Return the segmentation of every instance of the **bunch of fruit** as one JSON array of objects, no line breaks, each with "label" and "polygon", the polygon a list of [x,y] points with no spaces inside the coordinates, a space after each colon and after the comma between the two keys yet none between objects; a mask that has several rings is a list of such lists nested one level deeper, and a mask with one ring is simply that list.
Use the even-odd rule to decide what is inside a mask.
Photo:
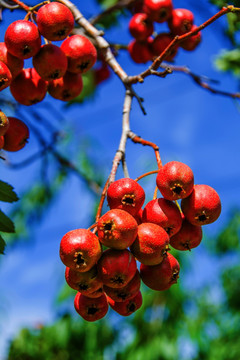
[{"label": "bunch of fruit", "polygon": [[13,152],[18,151],[24,147],[28,141],[29,135],[29,130],[26,124],[22,121],[14,117],[7,117],[0,109],[0,150],[2,149]]},{"label": "bunch of fruit", "polygon": [[[81,93],[83,86],[82,78],[81,74],[87,72],[95,63],[97,59],[97,53],[96,49],[90,40],[86,37],[82,35],[75,35],[69,36],[74,26],[74,18],[72,12],[64,5],[58,2],[51,2],[40,7],[37,12],[32,12],[30,18],[35,19],[36,23],[25,19],[15,21],[9,25],[6,31],[3,43],[0,43],[0,91],[10,86],[10,90],[14,98],[21,104],[28,106],[39,102],[43,100],[47,92],[54,98],[64,101],[68,101],[76,97]],[[33,67],[29,68],[23,69],[24,59],[32,58]],[[54,45],[51,41],[63,41],[60,46]],[[46,43],[41,46],[41,36],[43,36]]]},{"label": "bunch of fruit", "polygon": [[[100,319],[106,315],[109,305],[118,313],[123,316],[128,316],[142,306],[142,296],[140,290],[141,281],[151,289],[158,291],[166,290],[176,283],[179,275],[180,267],[177,259],[168,252],[171,246],[176,249],[185,251],[194,248],[200,244],[202,237],[202,231],[201,226],[212,223],[219,217],[221,210],[221,203],[217,192],[211,187],[207,185],[194,185],[194,178],[192,170],[186,165],[180,162],[173,161],[164,165],[158,172],[156,180],[157,186],[163,197],[151,200],[142,209],[145,199],[144,189],[134,180],[129,178],[120,179],[110,184],[107,193],[107,199],[110,210],[101,216],[96,225],[97,235],[86,229],[78,229],[70,231],[62,237],[60,248],[60,257],[66,268],[65,277],[69,286],[77,291],[74,303],[76,311],[87,321],[94,321]],[[176,201],[181,199],[181,208]],[[136,261],[140,262],[139,271]],[[103,252],[102,247],[107,248]]]},{"label": "bunch of fruit", "polygon": [[[138,12],[133,15],[129,23],[129,30],[134,39],[129,45],[128,48],[129,53],[134,62],[139,63],[145,63],[152,60],[161,54],[172,41],[176,35],[182,35],[188,32],[196,29],[196,25],[193,24],[194,20],[194,15],[190,10],[182,8],[173,8],[172,0],[144,0],[141,6],[137,10]],[[190,51],[194,50],[201,41],[201,34],[199,31],[197,34],[190,37],[180,43],[181,48]],[[152,35],[154,32],[154,23],[160,23],[167,22],[169,28],[169,32],[164,32],[158,33],[153,39]],[[176,45],[164,60],[171,62],[176,56],[179,47]]]}]

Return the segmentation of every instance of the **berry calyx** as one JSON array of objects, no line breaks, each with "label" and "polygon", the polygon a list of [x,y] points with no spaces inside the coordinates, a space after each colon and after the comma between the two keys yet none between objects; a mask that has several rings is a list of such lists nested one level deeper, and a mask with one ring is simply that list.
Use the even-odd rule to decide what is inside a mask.
[{"label": "berry calyx", "polygon": [[10,24],[6,30],[4,40],[8,51],[13,55],[21,59],[27,59],[35,55],[39,50],[41,46],[41,38],[37,26],[33,23],[29,21],[25,20],[17,20]]},{"label": "berry calyx", "polygon": [[171,0],[144,0],[143,11],[147,14],[150,19],[156,22],[161,23],[162,23],[168,20],[171,16],[173,7],[172,2]]},{"label": "berry calyx", "polygon": [[1,91],[6,88],[10,85],[12,80],[12,76],[10,71],[8,67],[7,66],[4,62],[0,61],[0,91]]},{"label": "berry calyx", "polygon": [[101,246],[99,242],[98,237],[90,231],[86,229],[77,229],[67,232],[63,237],[60,244],[60,257],[64,265],[78,271],[82,272],[89,271],[97,262],[101,256]]},{"label": "berry calyx", "polygon": [[169,249],[169,236],[163,228],[158,225],[151,223],[143,223],[138,226],[138,230],[137,237],[133,244],[131,245],[130,249],[133,254],[136,258],[138,260],[142,263],[148,265],[155,265],[161,263],[164,257],[166,256]]},{"label": "berry calyx", "polygon": [[95,47],[89,39],[82,35],[74,35],[64,40],[61,46],[62,51],[64,52],[68,60],[68,71],[74,73],[84,73],[91,69],[95,63],[97,59],[97,52]]},{"label": "berry calyx", "polygon": [[190,250],[196,247],[201,243],[202,237],[202,230],[201,226],[192,225],[191,223],[184,218],[183,221],[182,226],[179,232],[170,238],[170,245],[175,249],[183,251]]},{"label": "berry calyx", "polygon": [[74,18],[72,13],[69,8],[62,4],[58,2],[52,2],[43,6],[38,9],[36,20],[39,31],[47,40],[54,41],[59,41],[65,39],[69,35],[72,30],[74,26]]},{"label": "berry calyx", "polygon": [[181,205],[182,210],[186,218],[191,224],[199,226],[209,224],[217,220],[220,215],[221,211],[221,201],[219,196],[217,192],[211,187],[207,185],[194,185],[194,188],[190,196],[182,200]]},{"label": "berry calyx", "polygon": [[121,250],[125,249],[131,245],[134,241],[137,235],[138,230],[138,226],[136,221],[133,216],[132,216],[127,212],[123,210],[119,209],[112,209],[103,215],[99,220],[97,224],[98,234],[99,241],[104,245],[108,247]]},{"label": "berry calyx", "polygon": [[191,193],[193,189],[194,183],[194,176],[192,170],[186,164],[176,161],[172,161],[165,164],[159,171],[157,175],[156,182],[158,188],[164,198],[170,200],[176,200],[188,197]]},{"label": "berry calyx", "polygon": [[109,297],[107,297],[108,302],[112,309],[122,316],[128,316],[130,315],[139,309],[142,305],[142,295],[140,291],[132,298],[121,302],[119,302],[115,301]]},{"label": "berry calyx", "polygon": [[[68,285],[72,288],[78,291],[87,296],[91,293],[96,292],[96,289],[97,290],[102,287],[102,284],[98,278],[97,268],[98,267],[94,266],[88,271],[84,272],[80,272],[75,270],[68,267],[66,267],[65,274],[65,278]],[[98,292],[98,296],[102,296],[100,292]]]},{"label": "berry calyx", "polygon": [[119,209],[124,210],[134,216],[137,215],[143,204],[145,200],[145,193],[143,189],[135,180],[128,178],[124,178],[117,180],[110,185],[107,192],[107,199],[110,209]]},{"label": "berry calyx", "polygon": [[75,297],[74,301],[74,305],[75,309],[77,312],[84,320],[92,322],[98,320],[102,318],[107,314],[108,308],[108,303],[107,298],[105,294],[103,294],[99,297],[95,298],[90,298],[78,292]]},{"label": "berry calyx", "polygon": [[138,13],[134,15],[133,16],[129,23],[129,31],[132,36],[136,39],[139,40],[143,40],[147,39],[151,34],[152,36],[153,30],[154,30],[152,21],[150,21],[146,13]]},{"label": "berry calyx", "polygon": [[48,87],[48,91],[51,96],[56,99],[58,99],[64,101],[69,101],[73,99],[79,95],[82,91],[83,87],[83,83],[81,74],[75,74],[67,71],[64,76],[58,79],[49,82]]},{"label": "berry calyx", "polygon": [[168,24],[169,28],[174,35],[182,35],[190,31],[193,25],[194,17],[193,13],[189,10],[188,9],[184,9],[178,8],[180,9],[173,9],[171,18],[169,19]]},{"label": "berry calyx", "polygon": [[14,117],[8,117],[9,122],[9,126],[5,134],[4,135],[4,144],[3,149],[7,151],[13,152],[18,151],[24,147],[28,141],[29,135],[29,130],[26,124],[22,121]]},{"label": "berry calyx", "polygon": [[9,126],[9,120],[7,116],[0,110],[0,136],[4,135],[6,132]]}]

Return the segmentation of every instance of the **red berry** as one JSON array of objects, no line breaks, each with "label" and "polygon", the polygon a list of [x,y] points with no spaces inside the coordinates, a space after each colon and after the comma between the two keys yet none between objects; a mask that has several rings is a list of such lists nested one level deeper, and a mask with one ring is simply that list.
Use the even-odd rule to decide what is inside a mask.
[{"label": "red berry", "polygon": [[[180,43],[180,45],[184,50],[191,51],[195,50],[195,49],[199,44],[201,41],[201,32],[198,32],[198,33],[188,38]],[[198,27],[195,25],[193,25],[191,29],[191,31],[193,31]]]},{"label": "red berry", "polygon": [[67,232],[63,237],[60,244],[60,257],[63,263],[67,266],[75,270],[82,272],[89,271],[97,262],[101,256],[101,246],[99,242],[98,237],[90,231],[86,229],[78,229]]},{"label": "red berry", "polygon": [[10,71],[13,79],[14,78],[19,74],[19,73],[22,69],[24,64],[24,60],[22,59],[20,59],[8,52],[6,45],[4,42],[1,42],[0,45],[0,61],[1,61],[6,64]]},{"label": "red berry", "polygon": [[62,4],[58,2],[51,2],[51,3],[44,5],[38,9],[36,21],[40,32],[46,39],[53,41],[57,41],[65,39],[69,35],[72,30],[74,26],[74,18],[72,13],[69,8]]},{"label": "red berry", "polygon": [[190,195],[193,189],[194,183],[194,176],[192,170],[186,164],[176,161],[172,161],[165,164],[159,171],[157,176],[156,181],[157,186],[163,197],[169,200],[176,200],[180,199],[185,198]]},{"label": "red berry", "polygon": [[150,266],[141,264],[140,269],[140,275],[144,284],[153,290],[160,291],[169,289],[172,285],[176,283],[179,276],[180,267],[178,262],[175,257],[168,253],[167,255],[160,264],[154,266]]},{"label": "red berry", "polygon": [[140,225],[142,222],[142,216],[143,210],[142,207],[136,215],[134,215],[135,220],[136,220],[138,225]]},{"label": "red berry", "polygon": [[22,121],[14,117],[8,117],[9,122],[9,126],[4,136],[4,144],[3,148],[4,150],[13,152],[17,151],[21,149],[25,146],[28,141],[29,135],[29,130],[26,124]]},{"label": "red berry", "polygon": [[108,247],[120,250],[125,249],[131,245],[134,241],[137,235],[138,227],[137,223],[133,216],[127,212],[123,210],[119,209],[112,209],[103,215],[99,220],[97,224],[98,233],[99,241],[104,245]]},{"label": "red berry", "polygon": [[10,71],[8,67],[7,66],[4,62],[0,61],[0,91],[1,91],[6,88],[10,85],[12,80],[12,76]]},{"label": "red berry", "polygon": [[94,70],[94,81],[96,85],[97,85],[108,79],[111,75],[111,73],[108,66],[104,64],[102,66]]},{"label": "red berry", "polygon": [[161,227],[153,223],[143,223],[138,226],[138,232],[137,237],[133,244],[131,245],[130,249],[134,256],[138,260],[142,263],[148,265],[155,265],[160,263],[166,255],[169,248],[169,237],[166,231]]},{"label": "red berry", "polygon": [[107,314],[108,308],[108,303],[107,298],[105,294],[103,294],[99,297],[95,298],[89,298],[78,292],[75,297],[74,301],[74,305],[75,309],[80,316],[87,321],[93,322],[102,318]]},{"label": "red berry", "polygon": [[124,210],[134,216],[138,214],[145,200],[145,193],[143,189],[135,180],[128,178],[123,178],[118,180],[117,180],[110,185],[107,192],[107,198],[108,204],[111,209],[115,209],[115,208]]},{"label": "red berry", "polygon": [[169,28],[174,35],[182,35],[190,31],[193,25],[194,17],[193,13],[190,10],[186,9],[174,9],[172,12],[172,17],[169,19],[168,24]]},{"label": "red berry", "polygon": [[12,94],[16,101],[23,105],[29,106],[37,103],[42,101],[46,95],[47,89],[47,82],[42,79],[38,74],[34,68],[28,68],[22,70],[19,74],[12,82],[10,86],[10,90]]},{"label": "red berry", "polygon": [[3,148],[4,144],[4,136],[0,136],[0,150]]},{"label": "red berry", "polygon": [[0,110],[0,136],[4,135],[6,132],[9,126],[9,120],[7,116]]},{"label": "red berry", "polygon": [[127,285],[135,275],[137,268],[135,259],[131,252],[126,249],[122,250],[109,249],[104,251],[100,259],[97,264],[98,268],[99,277],[103,284],[114,288],[121,288]]},{"label": "red berry", "polygon": [[121,288],[112,288],[105,285],[103,287],[106,294],[113,300],[117,302],[122,302],[130,299],[134,297],[139,292],[141,283],[140,275],[138,271],[139,270],[137,270],[134,277],[133,278],[127,285]]},{"label": "red berry", "polygon": [[109,305],[110,305],[113,310],[114,310],[119,314],[123,316],[128,316],[130,315],[139,309],[142,305],[142,295],[140,291],[132,298],[121,302],[117,302],[113,300],[109,297],[107,297]]},{"label": "red berry", "polygon": [[92,43],[89,39],[82,35],[74,35],[64,40],[61,46],[62,51],[64,52],[67,57],[68,61],[68,71],[75,73],[84,73],[91,69],[95,63],[97,59],[97,53],[96,49]]},{"label": "red berry", "polygon": [[[95,292],[97,290],[102,287],[102,284],[98,277],[97,268],[98,267],[94,266],[88,271],[84,272],[80,272],[75,270],[68,267],[66,267],[65,274],[65,278],[68,285],[72,288],[78,291],[87,296],[90,296],[87,294]],[[100,292],[99,297],[101,294]]]},{"label": "red berry", "polygon": [[150,19],[159,23],[165,22],[167,20],[171,17],[172,10],[173,8],[172,1],[170,0],[144,0],[143,11],[148,15]]},{"label": "red berry", "polygon": [[164,228],[170,237],[177,233],[180,229],[182,224],[182,219],[181,214],[176,204],[168,200],[161,198],[149,201],[144,208],[142,218],[143,222],[147,222],[154,223]]},{"label": "red berry", "polygon": [[204,225],[209,224],[217,220],[220,215],[221,211],[221,201],[219,196],[217,192],[211,187],[207,185],[195,185],[193,190],[189,197],[182,200],[181,205],[182,210],[186,218],[191,224],[196,225]]},{"label": "red berry", "polygon": [[132,59],[135,63],[145,63],[153,59],[153,55],[151,51],[151,46],[153,39],[150,37],[143,41],[139,41],[134,39],[133,41],[129,43],[128,47],[128,51]]},{"label": "red berry", "polygon": [[183,221],[182,226],[179,232],[170,238],[170,245],[175,249],[184,251],[186,250],[190,250],[193,248],[197,247],[200,243],[202,239],[202,230],[201,226],[197,226],[190,223],[184,218]]},{"label": "red berry", "polygon": [[[174,37],[170,34],[166,33],[159,33],[154,39],[152,45],[152,53],[156,56],[158,57],[159,56],[164,52],[168,45],[172,42],[173,38]],[[175,46],[165,58],[165,60],[171,62],[175,57],[178,51],[178,46]]]},{"label": "red berry", "polygon": [[147,39],[151,34],[152,36],[153,30],[154,30],[152,21],[150,21],[145,13],[138,13],[134,15],[133,16],[129,23],[129,30],[132,36],[138,40],[143,40]]},{"label": "red berry", "polygon": [[10,24],[7,29],[5,33],[5,37],[4,38],[7,49],[11,54],[21,59],[27,59],[35,55],[39,50],[41,46],[41,38],[37,26],[33,23],[29,21],[25,20],[17,20]]},{"label": "red berry", "polygon": [[64,75],[67,69],[67,59],[64,53],[58,46],[51,44],[47,44],[42,46],[38,53],[32,58],[33,65],[35,69],[42,79],[48,81],[60,78]]},{"label": "red berry", "polygon": [[64,76],[58,79],[49,82],[48,87],[48,91],[51,96],[56,99],[58,99],[64,101],[69,101],[73,99],[79,95],[82,91],[83,87],[83,83],[81,74],[75,74],[67,71]]}]

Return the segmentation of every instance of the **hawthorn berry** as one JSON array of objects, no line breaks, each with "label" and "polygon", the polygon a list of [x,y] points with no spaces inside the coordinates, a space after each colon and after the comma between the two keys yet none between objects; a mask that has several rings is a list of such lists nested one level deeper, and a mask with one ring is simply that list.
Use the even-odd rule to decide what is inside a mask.
[{"label": "hawthorn berry", "polygon": [[[169,46],[173,39],[173,37],[171,34],[167,33],[159,33],[154,39],[151,45],[152,52],[154,56],[158,56],[164,52],[167,47],[168,46]],[[178,46],[174,46],[170,52],[169,52],[165,58],[165,60],[170,62],[173,61],[173,60],[177,54],[178,50]]]},{"label": "hawthorn berry", "polygon": [[108,79],[111,75],[111,74],[110,70],[107,64],[102,64],[102,66],[94,70],[94,81],[95,85],[97,85]]},{"label": "hawthorn berry", "polygon": [[7,66],[4,62],[0,61],[0,91],[1,91],[6,88],[10,85],[12,80],[12,76],[10,71],[8,67]]},{"label": "hawthorn berry", "polygon": [[103,294],[99,297],[95,298],[90,298],[78,292],[75,297],[74,301],[74,305],[75,309],[77,312],[84,320],[92,322],[98,320],[102,318],[107,314],[108,308],[108,303],[107,298],[105,294]]},{"label": "hawthorn berry", "polygon": [[64,265],[78,271],[83,272],[89,271],[97,262],[101,256],[102,251],[100,243],[97,236],[90,231],[86,229],[77,229],[67,232],[63,237],[60,244],[60,257]]},{"label": "hawthorn berry", "polygon": [[39,31],[47,40],[54,41],[59,41],[65,39],[69,35],[72,30],[74,26],[74,18],[72,13],[68,7],[58,2],[52,2],[47,4],[40,7],[37,13],[36,21]]},{"label": "hawthorn berry", "polygon": [[147,14],[150,19],[156,22],[161,23],[162,23],[168,20],[171,16],[173,8],[172,1],[170,0],[144,0],[143,11]]},{"label": "hawthorn berry", "polygon": [[86,37],[82,35],[74,35],[64,40],[61,46],[62,51],[64,52],[68,60],[68,71],[74,73],[84,73],[91,69],[95,63],[97,59],[97,52],[95,47],[90,40]]},{"label": "hawthorn berry", "polygon": [[152,21],[150,21],[146,13],[138,13],[134,15],[133,16],[129,23],[129,31],[132,36],[136,39],[139,40],[144,40],[148,38],[148,37],[152,35],[154,29]]},{"label": "hawthorn berry", "polygon": [[138,230],[138,226],[136,221],[132,215],[125,211],[120,209],[112,209],[103,215],[99,220],[97,224],[98,234],[99,241],[104,245],[108,247],[121,250],[129,247],[134,241],[137,235]]},{"label": "hawthorn berry", "polygon": [[130,42],[128,46],[128,51],[130,55],[130,56],[134,62],[139,64],[142,63],[146,63],[151,60],[152,60],[153,56],[152,52],[151,51],[151,45],[153,41],[154,40],[150,37],[145,40],[139,41],[135,39]]},{"label": "hawthorn berry", "polygon": [[6,132],[9,126],[9,120],[7,116],[0,110],[0,136],[4,135]]},{"label": "hawthorn berry", "polygon": [[41,38],[39,33],[38,28],[35,24],[29,21],[25,20],[16,20],[8,26],[7,30],[6,30],[4,39],[8,52],[17,57],[21,59],[26,59],[30,58],[36,54],[39,50],[41,46]]},{"label": "hawthorn berry", "polygon": [[8,129],[4,135],[4,144],[3,149],[7,151],[13,152],[18,151],[24,147],[28,141],[29,135],[29,130],[26,124],[22,121],[14,117],[8,117],[9,123]]},{"label": "hawthorn berry", "polygon": [[[88,271],[84,272],[80,272],[75,270],[68,267],[66,267],[65,274],[65,278],[68,285],[72,288],[78,291],[87,296],[89,296],[89,293],[92,293],[102,287],[102,284],[98,277],[98,274],[96,265],[95,265]],[[99,296],[101,295],[100,293]]]},{"label": "hawthorn berry", "polygon": [[220,215],[221,211],[221,201],[219,196],[217,192],[211,187],[207,185],[194,185],[194,188],[191,194],[186,198],[182,200],[181,205],[182,210],[186,218],[191,224],[196,225],[204,225],[209,224],[217,220]]},{"label": "hawthorn berry", "polygon": [[47,91],[47,82],[40,77],[34,68],[28,68],[22,70],[11,83],[10,88],[12,95],[20,104],[28,106],[35,104],[42,101],[46,95]]},{"label": "hawthorn berry", "polygon": [[145,193],[143,189],[135,180],[128,178],[122,178],[110,184],[107,193],[107,199],[110,209],[121,209],[126,211],[134,216],[138,214],[145,200]]},{"label": "hawthorn berry", "polygon": [[202,230],[201,226],[197,226],[192,224],[184,218],[182,224],[180,231],[176,234],[170,238],[170,245],[174,248],[178,250],[184,251],[189,250],[196,247],[201,243],[202,237]]},{"label": "hawthorn berry", "polygon": [[9,52],[7,49],[6,45],[4,42],[0,42],[0,61],[2,61],[9,69],[13,78],[15,78],[19,73],[22,69],[24,64],[24,60],[19,58],[18,58],[10,53]]},{"label": "hawthorn berry", "polygon": [[83,83],[81,74],[75,74],[67,71],[64,76],[58,79],[53,80],[48,83],[48,91],[51,96],[56,99],[58,99],[64,101],[69,101],[73,99],[79,95],[82,91],[83,87]]},{"label": "hawthorn berry", "polygon": [[4,144],[4,136],[0,136],[0,150],[3,148]]},{"label": "hawthorn berry", "polygon": [[170,200],[176,200],[184,198],[190,195],[193,189],[194,183],[194,176],[192,170],[185,164],[181,162],[176,161],[172,161],[165,164],[159,171],[157,175],[156,182],[158,188],[164,198]]},{"label": "hawthorn berry", "polygon": [[64,75],[67,69],[67,60],[66,56],[62,50],[58,46],[51,44],[44,44],[40,49],[38,53],[32,58],[33,65],[35,69],[42,79],[49,81],[60,78]]},{"label": "hawthorn berry", "polygon": [[137,268],[136,261],[134,257],[131,252],[126,249],[122,250],[110,249],[106,249],[103,253],[97,264],[99,277],[103,284],[113,288],[121,288],[127,285],[135,275]]},{"label": "hawthorn berry", "polygon": [[133,298],[120,302],[115,301],[108,296],[107,299],[109,304],[114,311],[123,316],[128,316],[130,315],[139,309],[142,305],[142,296],[141,291],[138,291],[138,292]]},{"label": "hawthorn berry", "polygon": [[170,237],[177,233],[180,229],[182,224],[182,219],[181,214],[176,204],[168,200],[163,198],[159,198],[151,201],[147,203],[143,211],[142,220],[143,222],[147,222],[154,223],[162,227],[167,232]]},{"label": "hawthorn berry", "polygon": [[173,9],[171,18],[168,20],[168,24],[169,28],[174,35],[182,35],[190,31],[193,25],[194,17],[193,13],[189,10],[187,9],[183,9],[179,8],[181,9]]},{"label": "hawthorn berry", "polygon": [[160,264],[152,266],[141,264],[140,269],[140,274],[141,278],[145,285],[154,290],[159,291],[163,291],[169,289],[172,285],[176,283],[179,276],[180,267],[178,262],[176,258],[172,255],[169,252]]},{"label": "hawthorn berry", "polygon": [[[184,50],[191,51],[195,50],[195,49],[199,44],[201,41],[201,33],[200,30],[197,34],[193,35],[190,37],[186,39],[180,43],[180,48],[181,46]],[[191,29],[191,31],[193,31],[198,27],[195,25],[193,25]]]}]

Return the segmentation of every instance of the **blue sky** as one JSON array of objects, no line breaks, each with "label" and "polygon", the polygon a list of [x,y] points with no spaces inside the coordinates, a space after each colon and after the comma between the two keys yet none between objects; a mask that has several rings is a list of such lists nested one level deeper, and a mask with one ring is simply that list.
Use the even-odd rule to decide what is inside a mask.
[{"label": "blue sky", "polygon": [[[221,198],[223,207],[222,214],[217,222],[204,228],[205,234],[214,235],[226,223],[231,207],[238,205],[240,185],[239,148],[240,118],[236,102],[223,96],[213,95],[194,84],[190,78],[183,74],[173,74],[162,80],[155,77],[147,78],[144,83],[135,87],[139,95],[144,98],[144,105],[147,111],[147,116],[143,116],[135,100],[133,104],[131,118],[131,127],[134,132],[146,139],[154,142],[159,145],[163,162],[177,160],[187,163],[193,170],[196,183],[204,183],[216,188]],[[51,208],[42,224],[38,226],[37,235],[32,244],[18,246],[8,251],[0,265],[0,296],[1,300],[0,313],[0,358],[6,350],[8,340],[23,326],[34,326],[38,324],[52,321],[55,315],[54,298],[58,289],[63,285],[64,267],[60,262],[58,254],[61,237],[69,230],[79,227],[87,227],[93,204],[92,199],[85,190],[84,184],[72,175],[69,179],[60,196]],[[112,160],[120,139],[122,106],[124,97],[124,89],[119,80],[112,74],[111,79],[99,86],[95,99],[78,107],[74,107],[65,112],[60,101],[50,100],[58,108],[75,131],[82,138],[89,136],[96,140],[102,153],[102,158],[110,172]],[[228,75],[217,72],[213,65],[214,58],[223,48],[230,46],[221,33],[222,25],[227,19],[221,19],[203,31],[203,40],[196,52],[179,51],[175,64],[188,66],[193,72],[221,81],[219,88],[233,92],[237,92],[237,82]],[[130,174],[133,178],[156,167],[152,149],[128,143],[126,155]],[[35,171],[39,164],[16,171],[10,170],[1,163],[1,179],[10,183],[14,186],[18,194],[29,186],[25,178],[35,180]],[[208,6],[206,0],[197,5],[192,1],[180,1],[173,1],[175,7],[187,7],[194,12],[197,26],[207,18],[206,7],[211,13],[213,8]],[[106,31],[106,39],[112,42],[117,41],[127,44],[131,38],[127,29],[128,19],[123,19],[120,26],[111,33]],[[118,60],[129,74],[137,74],[147,66],[134,64],[127,53],[123,51]],[[9,157],[16,162],[25,158],[37,148],[33,138],[22,152],[10,154]],[[9,21],[15,21],[17,14],[7,12],[3,14],[4,21],[1,25],[0,41],[3,41],[4,33]],[[97,12],[94,0],[81,3],[83,14],[87,16]],[[150,199],[155,185],[154,175],[151,183],[142,182]],[[196,273],[200,262],[196,261],[194,274]],[[206,258],[206,272],[211,268]],[[200,244],[199,255],[203,251]],[[181,274],[184,283],[184,278],[187,274]],[[120,169],[118,177],[123,176]],[[49,97],[41,103],[49,101]],[[35,109],[41,109],[37,104]],[[196,257],[198,249],[194,250]]]}]

